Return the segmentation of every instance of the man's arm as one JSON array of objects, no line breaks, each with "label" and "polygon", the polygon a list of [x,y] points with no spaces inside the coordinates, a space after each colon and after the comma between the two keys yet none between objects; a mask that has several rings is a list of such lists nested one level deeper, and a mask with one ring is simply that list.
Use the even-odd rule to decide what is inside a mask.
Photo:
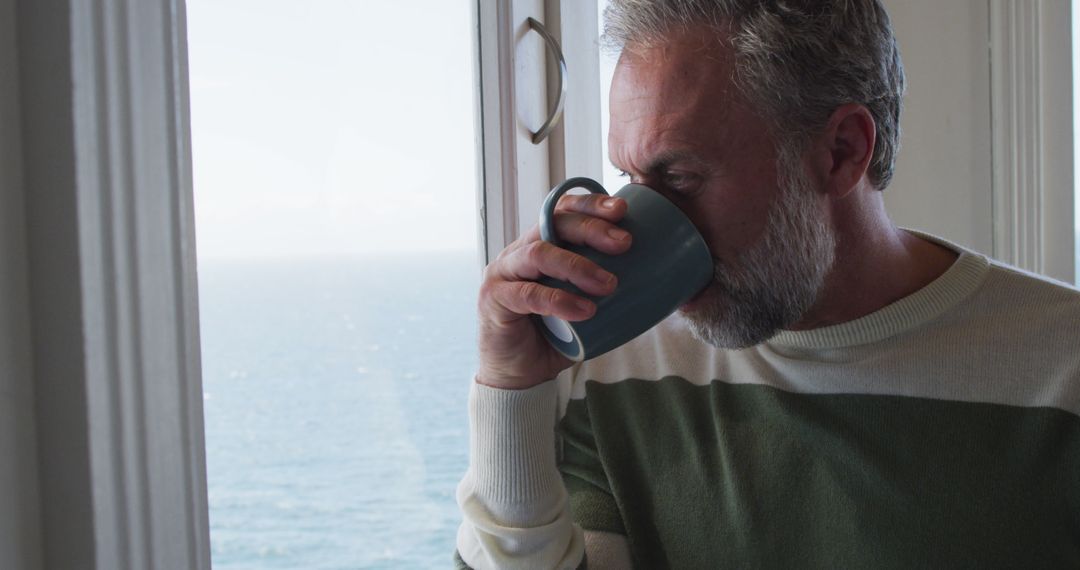
[{"label": "man's arm", "polygon": [[631,569],[633,565],[627,538],[623,535],[600,531],[593,531],[585,530],[584,535],[586,558],[592,570],[614,570]]},{"label": "man's arm", "polygon": [[470,430],[470,466],[457,491],[457,499],[464,516],[457,538],[458,553],[465,563],[478,570],[489,568],[576,568],[583,564],[585,543],[582,531],[571,519],[568,496],[557,467],[555,447],[555,427],[557,416],[557,383],[549,381],[525,390],[505,390],[474,383],[469,400]]},{"label": "man's arm", "polygon": [[[584,531],[586,558],[578,568],[582,570],[587,570],[590,566],[586,563],[591,560],[591,567],[595,570],[615,570],[628,569],[633,567],[626,537],[621,535],[598,531]],[[459,552],[455,551],[454,562],[454,570],[473,570],[461,557]]]},{"label": "man's arm", "polygon": [[[617,286],[617,277],[586,258],[541,240],[536,226],[507,247],[485,270],[478,301],[478,333],[479,367],[470,398],[470,467],[458,489],[458,502],[465,517],[458,536],[458,550],[463,561],[476,568],[576,568],[584,559],[584,534],[571,520],[568,497],[556,464],[555,437],[558,398],[556,385],[551,379],[573,363],[550,346],[537,329],[531,315],[547,315],[574,322],[591,318],[597,306],[589,297],[609,295]],[[615,225],[625,214],[627,206],[623,199],[600,195],[578,196],[563,196],[556,209],[555,224],[558,235],[568,243],[589,246],[610,255],[622,254],[631,246],[630,234]],[[585,296],[542,285],[536,281],[543,275],[573,283]]]},{"label": "man's arm", "polygon": [[458,489],[458,501],[464,514],[457,541],[458,568],[486,568],[571,569],[588,567],[598,569],[631,568],[629,549],[624,536],[608,532],[583,531],[571,519],[568,495],[556,462],[557,387],[555,382],[547,382],[527,390],[502,390],[477,384],[470,395],[470,468]]}]

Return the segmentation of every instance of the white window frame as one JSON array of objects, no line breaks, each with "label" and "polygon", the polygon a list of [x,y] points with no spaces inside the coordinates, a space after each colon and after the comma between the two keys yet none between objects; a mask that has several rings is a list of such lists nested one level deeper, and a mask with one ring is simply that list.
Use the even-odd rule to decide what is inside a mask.
[{"label": "white window frame", "polygon": [[1075,199],[1073,152],[1072,3],[1068,0],[989,0],[990,25],[993,174],[994,256],[1007,263],[1069,283],[1076,280],[1076,257],[1074,231]]},{"label": "white window frame", "polygon": [[37,431],[35,425],[33,376],[31,346],[30,298],[27,251],[26,203],[23,192],[19,65],[16,37],[16,6],[12,0],[0,0],[0,568],[40,568],[41,564],[37,448]]},{"label": "white window frame", "polygon": [[[202,410],[184,7],[183,0],[26,1],[17,3],[20,132],[1,132],[6,148],[19,148],[22,170],[3,179],[19,186],[3,204],[24,204],[29,315],[15,314],[4,330],[31,330],[32,362],[13,383],[22,403],[32,398],[35,432],[28,436],[37,453],[36,485],[26,484],[40,508],[2,514],[41,529],[24,534],[16,556],[30,568],[77,567],[99,570],[210,569],[210,557]],[[481,178],[484,259],[489,259],[534,221],[537,207],[552,181],[571,175],[601,176],[595,3],[570,0],[477,0]],[[994,123],[994,142],[995,250],[1005,260],[1072,279],[1072,195],[1071,83],[1053,72],[1071,68],[1067,5],[989,0],[992,11]],[[526,47],[524,20],[531,16],[546,23],[562,42],[570,76],[564,123],[550,141],[534,146],[526,136],[536,108],[547,110],[548,74],[542,48]]]},{"label": "white window frame", "polygon": [[23,568],[84,568],[97,570],[210,569],[210,557],[202,405],[188,101],[184,0],[18,1],[17,10],[22,166],[21,196],[26,206],[26,245],[30,304],[32,373],[22,381],[32,387],[37,465],[37,512],[25,514],[22,522],[39,522],[38,544],[24,544]]},{"label": "white window frame", "polygon": [[[481,250],[484,263],[490,262],[503,249],[536,222],[542,199],[556,182],[570,176],[587,176],[601,180],[602,170],[596,0],[476,0],[477,61],[480,86],[477,97],[480,168],[478,195],[482,219]],[[539,35],[529,30],[528,18],[539,20],[561,45],[567,68],[567,91],[562,119],[547,139],[535,145],[530,134],[539,128],[553,105],[557,83],[556,68]]]}]

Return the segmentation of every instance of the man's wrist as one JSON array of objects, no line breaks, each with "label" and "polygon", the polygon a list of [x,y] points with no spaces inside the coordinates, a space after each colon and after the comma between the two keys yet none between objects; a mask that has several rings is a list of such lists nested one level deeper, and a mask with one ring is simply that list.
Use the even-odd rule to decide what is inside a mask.
[{"label": "man's wrist", "polygon": [[490,387],[477,382],[469,394],[470,430],[470,483],[475,493],[485,498],[485,504],[504,521],[521,522],[514,513],[523,504],[552,501],[562,488],[555,455],[555,428],[558,421],[558,392],[554,383],[544,381],[531,389],[507,390]]},{"label": "man's wrist", "polygon": [[475,382],[482,385],[492,388],[507,390],[526,390],[537,386],[552,379],[550,378],[535,378],[505,375],[491,372],[482,369],[475,375]]}]

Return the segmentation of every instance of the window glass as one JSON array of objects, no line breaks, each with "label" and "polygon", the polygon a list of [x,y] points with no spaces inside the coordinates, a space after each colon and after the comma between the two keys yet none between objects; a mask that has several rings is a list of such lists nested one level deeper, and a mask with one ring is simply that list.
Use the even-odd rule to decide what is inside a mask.
[{"label": "window glass", "polygon": [[[612,166],[608,151],[608,134],[610,121],[609,110],[609,95],[612,78],[617,61],[616,57],[608,53],[601,46],[600,53],[600,63],[601,131],[603,155],[603,185],[611,192],[615,192],[630,180],[620,176],[619,171]],[[603,33],[603,12],[609,3],[609,0],[598,0],[598,33],[601,37]]]},{"label": "window glass", "polygon": [[436,0],[393,2],[246,0],[187,0],[206,440],[212,555],[215,570],[263,568],[432,568],[449,566],[460,516],[453,493],[467,465],[467,393],[475,367],[475,297],[479,279],[473,105],[472,29],[467,3]]}]

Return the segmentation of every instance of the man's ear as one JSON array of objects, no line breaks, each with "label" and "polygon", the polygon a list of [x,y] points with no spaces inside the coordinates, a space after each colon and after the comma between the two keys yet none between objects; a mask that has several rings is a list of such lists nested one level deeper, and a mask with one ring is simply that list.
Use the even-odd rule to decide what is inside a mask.
[{"label": "man's ear", "polygon": [[831,116],[825,128],[815,144],[813,160],[819,179],[823,181],[822,190],[834,198],[843,198],[858,186],[868,170],[875,146],[876,134],[876,126],[873,118],[868,109],[860,104],[850,103],[837,108]]}]

